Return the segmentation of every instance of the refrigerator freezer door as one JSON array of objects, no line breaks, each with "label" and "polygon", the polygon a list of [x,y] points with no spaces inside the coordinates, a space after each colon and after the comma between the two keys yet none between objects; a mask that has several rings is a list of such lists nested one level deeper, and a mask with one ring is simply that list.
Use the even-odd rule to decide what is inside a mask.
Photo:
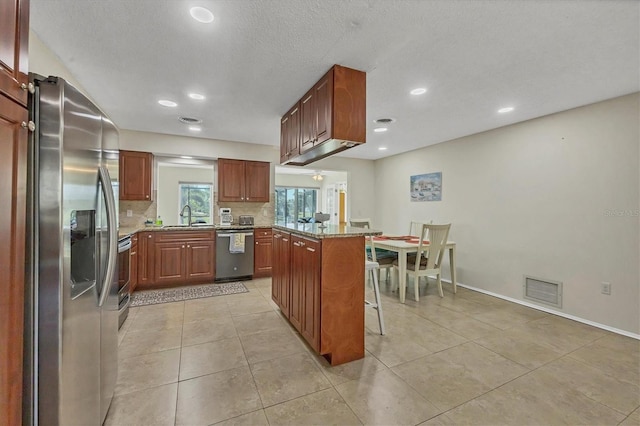
[{"label": "refrigerator freezer door", "polygon": [[38,281],[36,285],[38,305],[37,354],[37,390],[38,420],[40,424],[97,425],[101,424],[100,413],[101,311],[99,305],[100,277],[103,267],[100,262],[100,244],[98,174],[101,158],[102,113],[78,91],[61,79],[50,78],[39,82],[37,153],[38,189],[38,214],[35,225],[38,229]]},{"label": "refrigerator freezer door", "polygon": [[100,254],[104,265],[101,281],[104,287],[100,289],[101,323],[100,345],[101,351],[100,359],[101,363],[100,385],[101,383],[100,423],[104,422],[114,393],[117,377],[117,362],[118,328],[119,307],[117,267],[116,263],[118,248],[117,224],[118,220],[115,205],[114,194],[108,170],[104,165],[99,168],[100,184],[99,211],[102,219],[101,234],[103,242],[101,246],[105,252]]}]

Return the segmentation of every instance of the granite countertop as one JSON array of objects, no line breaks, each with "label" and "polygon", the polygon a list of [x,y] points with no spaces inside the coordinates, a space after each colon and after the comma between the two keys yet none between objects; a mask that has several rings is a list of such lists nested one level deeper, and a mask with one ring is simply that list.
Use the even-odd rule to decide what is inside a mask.
[{"label": "granite countertop", "polygon": [[326,225],[322,229],[318,223],[296,223],[294,224],[275,224],[273,227],[280,230],[291,232],[314,238],[322,239],[323,238],[341,238],[359,236],[382,235],[382,231],[379,231],[371,229],[352,227],[343,225]]},{"label": "granite countertop", "polygon": [[245,229],[268,228],[272,228],[273,225],[269,224],[261,225],[236,225],[224,226],[208,224],[208,225],[189,226],[171,225],[149,225],[137,227],[119,227],[118,237],[121,238],[134,234],[134,233],[143,231],[146,232],[150,231],[154,232],[171,231],[187,231],[210,230],[230,230]]}]

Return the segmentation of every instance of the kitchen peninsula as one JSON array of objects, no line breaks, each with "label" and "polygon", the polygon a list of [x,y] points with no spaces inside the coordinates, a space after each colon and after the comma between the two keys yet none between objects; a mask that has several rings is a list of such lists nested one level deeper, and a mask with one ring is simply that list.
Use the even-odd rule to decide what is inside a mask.
[{"label": "kitchen peninsula", "polygon": [[364,266],[365,250],[364,237],[370,235],[381,235],[379,231],[351,227],[329,225],[323,228],[319,224],[297,223],[284,225],[274,225],[273,238],[273,258],[272,297],[283,313],[314,350],[325,357],[332,366],[364,358]]}]

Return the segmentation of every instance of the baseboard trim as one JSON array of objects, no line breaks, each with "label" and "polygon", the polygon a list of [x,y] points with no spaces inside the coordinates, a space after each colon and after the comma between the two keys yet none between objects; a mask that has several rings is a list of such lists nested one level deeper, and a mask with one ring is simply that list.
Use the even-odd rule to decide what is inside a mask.
[{"label": "baseboard trim", "polygon": [[[640,334],[634,333],[589,320],[562,312],[549,308],[506,296],[486,290],[463,284],[458,282],[457,285],[458,286],[485,294],[505,300],[549,313],[562,317],[579,322],[605,330],[639,340],[640,340]],[[441,280],[451,284],[451,280]]]}]

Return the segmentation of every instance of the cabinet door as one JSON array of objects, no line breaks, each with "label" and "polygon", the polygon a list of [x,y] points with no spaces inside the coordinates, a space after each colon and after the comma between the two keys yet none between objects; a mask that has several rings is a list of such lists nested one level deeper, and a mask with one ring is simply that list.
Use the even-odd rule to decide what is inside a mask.
[{"label": "cabinet door", "polygon": [[1,0],[0,5],[0,92],[23,106],[27,106],[28,64],[28,42],[29,20],[29,0]]},{"label": "cabinet door", "polygon": [[288,114],[289,116],[288,133],[287,144],[288,158],[292,158],[300,154],[301,136],[301,112],[300,103],[297,103],[290,111]]},{"label": "cabinet door", "polygon": [[315,108],[315,120],[316,124],[315,133],[315,139],[314,146],[324,142],[332,137],[332,122],[333,100],[333,68],[314,86]]},{"label": "cabinet door", "polygon": [[153,163],[153,154],[145,152],[128,151],[120,150],[120,166],[119,170],[120,176],[120,200],[132,200],[151,201],[151,179]]},{"label": "cabinet door", "polygon": [[303,272],[301,273],[302,281],[302,316],[301,333],[314,350],[319,351],[320,343],[320,296],[321,258],[320,243],[314,240],[304,239],[303,251],[304,263]]},{"label": "cabinet door", "polygon": [[265,162],[247,161],[245,163],[245,197],[244,201],[251,202],[269,202],[270,194],[270,163]]},{"label": "cabinet door", "polygon": [[154,281],[155,258],[154,253],[154,232],[140,232],[138,238],[138,286],[142,287],[152,285]]},{"label": "cabinet door", "polygon": [[130,264],[129,262],[130,270],[130,281],[129,292],[133,293],[137,285],[138,279],[138,258],[139,260],[138,251],[138,236],[134,235],[132,238],[132,244],[130,254]]},{"label": "cabinet door", "polygon": [[290,318],[290,286],[291,282],[290,243],[290,234],[286,232],[276,231],[273,237],[273,266],[272,289],[272,298],[279,306],[285,317]]},{"label": "cabinet door", "polygon": [[304,242],[302,238],[291,235],[292,242],[291,249],[291,273],[290,296],[290,314],[289,319],[293,326],[300,332],[302,331],[304,294],[305,264],[305,255]]},{"label": "cabinet door", "polygon": [[245,162],[241,160],[226,159],[220,158],[218,161],[218,200],[225,202],[233,202],[244,201],[245,193]]},{"label": "cabinet door", "polygon": [[201,281],[209,279],[213,280],[215,275],[214,267],[215,268],[214,254],[215,246],[213,239],[212,241],[186,241],[186,279],[189,281]]},{"label": "cabinet door", "polygon": [[288,146],[289,148],[289,137],[290,139],[289,132],[290,119],[288,115],[283,116],[281,120],[281,129],[280,152],[280,163],[283,163],[287,161],[289,157]]},{"label": "cabinet door", "polygon": [[172,283],[178,282],[185,279],[186,274],[185,253],[186,243],[179,242],[177,243],[156,243],[154,248],[155,268],[154,274],[155,276],[155,284]]},{"label": "cabinet door", "polygon": [[301,101],[301,131],[300,154],[312,148],[316,137],[316,120],[315,91],[313,87],[303,98]]},{"label": "cabinet door", "polygon": [[273,247],[271,239],[257,239],[255,243],[254,258],[254,278],[263,277],[267,277],[272,275],[272,257]]},{"label": "cabinet door", "polygon": [[20,125],[28,120],[27,109],[0,94],[0,217],[0,235],[3,246],[0,252],[0,349],[0,407],[0,425],[21,425],[22,365],[25,255],[25,229],[28,131]]}]

